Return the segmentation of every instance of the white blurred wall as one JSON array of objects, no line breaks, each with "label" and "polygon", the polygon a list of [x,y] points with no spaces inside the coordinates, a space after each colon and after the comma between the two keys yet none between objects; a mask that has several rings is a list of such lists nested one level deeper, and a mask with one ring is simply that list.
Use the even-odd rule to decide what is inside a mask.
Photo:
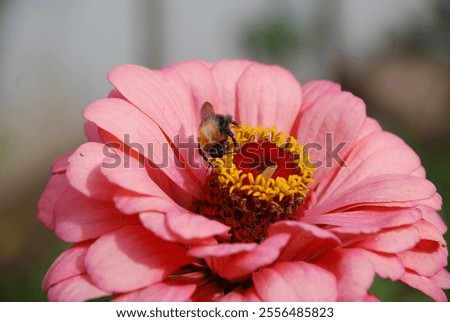
[{"label": "white blurred wall", "polygon": [[114,65],[125,63],[161,64],[159,50],[149,46],[152,33],[159,34],[157,27],[146,34],[142,31],[151,25],[145,20],[155,15],[155,21],[159,21],[159,2],[144,3],[115,0],[78,0],[74,1],[42,0],[17,0],[1,2],[0,39],[0,201],[13,200],[44,172],[48,172],[49,162],[58,155],[78,145],[83,140],[81,111],[87,104],[105,96],[111,90],[105,75]]}]

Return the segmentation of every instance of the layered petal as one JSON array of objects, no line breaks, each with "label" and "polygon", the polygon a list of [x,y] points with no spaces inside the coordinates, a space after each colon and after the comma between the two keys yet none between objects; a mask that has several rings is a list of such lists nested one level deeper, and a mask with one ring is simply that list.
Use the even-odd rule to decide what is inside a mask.
[{"label": "layered petal", "polygon": [[[56,203],[54,211],[55,215],[55,232],[58,237],[67,242],[77,242],[96,238],[127,225],[137,224],[139,222],[137,216],[126,216],[113,206],[113,204],[102,201],[89,198],[73,188],[68,188]],[[73,208],[72,205],[78,205]]]},{"label": "layered petal", "polygon": [[75,151],[71,151],[66,153],[65,153],[52,163],[51,168],[52,175],[53,174],[59,174],[64,173],[69,165],[69,159],[72,155],[74,152]]},{"label": "layered petal", "polygon": [[[387,174],[408,174],[420,165],[420,160],[416,154],[399,138],[387,132],[374,132],[360,140],[353,146],[350,153],[344,160],[346,166],[340,167],[338,173],[333,177],[327,177],[327,185],[320,185],[321,190],[316,188],[316,193],[320,194],[320,198],[326,199],[337,191],[342,190],[346,190],[351,186],[356,186],[360,183],[371,177]],[[327,187],[326,191],[321,192]]]},{"label": "layered petal", "polygon": [[253,62],[245,60],[222,60],[215,63],[211,68],[211,72],[214,78],[215,83],[217,87],[220,103],[218,107],[218,112],[224,114],[234,115],[237,121],[241,122],[238,111],[238,105],[236,105],[237,93],[237,82],[248,67],[254,64]]},{"label": "layered petal", "polygon": [[[422,213],[417,209],[402,209],[388,210],[381,208],[376,209],[345,212],[338,212],[321,215],[304,217],[300,219],[301,221],[312,224],[319,225],[329,225],[339,227],[353,228],[360,229],[361,232],[369,228],[374,228],[375,233],[381,229],[411,224],[419,221],[422,217]],[[354,232],[358,230],[353,230]]]},{"label": "layered petal", "polygon": [[316,99],[312,104],[300,117],[298,132],[296,136],[299,141],[304,145],[310,157],[310,161],[315,165],[316,171],[314,176],[318,185],[327,183],[320,180],[327,172],[332,170],[337,166],[342,166],[341,161],[346,155],[358,136],[360,130],[366,120],[365,106],[362,100],[346,92],[331,92],[323,95]]},{"label": "layered petal", "polygon": [[433,184],[427,180],[422,178],[407,175],[397,174],[388,174],[369,178],[357,185],[342,191],[337,192],[325,200],[323,199],[321,204],[305,211],[305,216],[324,214],[336,210],[345,210],[353,207],[374,206],[408,207],[421,205],[435,205],[439,202],[433,200],[436,190]]},{"label": "layered petal", "polygon": [[434,275],[447,265],[448,251],[444,244],[428,240],[422,240],[412,248],[402,252],[398,255],[405,267],[420,275],[429,277]]},{"label": "layered petal", "polygon": [[337,249],[322,257],[316,264],[319,265],[329,271],[335,276],[337,283],[337,301],[362,301],[366,298],[368,290],[372,284],[375,274],[374,266],[370,258],[362,250],[356,249]]},{"label": "layered petal", "polygon": [[397,255],[393,254],[384,253],[369,251],[361,249],[360,252],[369,259],[372,263],[375,273],[379,276],[383,278],[388,278],[394,281],[398,280],[405,274],[405,269],[402,262]]},{"label": "layered petal", "polygon": [[191,109],[185,107],[192,103],[190,100],[186,101],[187,95],[173,95],[183,90],[189,90],[177,87],[166,79],[163,72],[152,70],[136,65],[121,65],[112,69],[108,74],[108,78],[111,83],[128,101],[139,109],[160,127],[167,137],[173,139],[179,134],[183,139],[196,132],[197,128],[193,123]]},{"label": "layered petal", "polygon": [[49,301],[62,301],[67,302],[84,301],[101,297],[110,295],[110,293],[103,290],[91,283],[87,275],[83,274],[69,278],[53,286],[48,290],[47,294]]},{"label": "layered petal", "polygon": [[[241,279],[247,277],[253,272],[276,261],[279,256],[282,249],[289,240],[288,234],[278,234],[267,238],[260,245],[248,244],[233,244],[237,246],[232,248],[225,245],[218,245],[194,247],[189,252],[190,255],[204,258],[213,271],[222,277],[232,281]],[[253,245],[252,249],[243,245]]]},{"label": "layered petal", "polygon": [[47,292],[51,286],[55,285],[69,278],[81,275],[85,273],[84,259],[87,251],[91,243],[80,243],[73,246],[64,252],[60,255],[58,257],[49,269],[43,280],[43,289]]},{"label": "layered petal", "polygon": [[254,286],[257,294],[263,301],[275,301],[280,302],[297,301],[307,301],[309,302],[318,301],[322,302],[327,301],[336,301],[338,297],[336,282],[336,278],[328,271],[316,265],[304,262],[283,262],[253,273]]},{"label": "layered petal", "polygon": [[244,290],[242,289],[236,289],[222,297],[219,301],[226,302],[261,302],[262,300],[258,295],[253,287]]},{"label": "layered petal", "polygon": [[407,271],[401,280],[408,285],[421,291],[436,301],[445,302],[448,300],[444,292],[438,284],[433,280],[425,276],[422,276],[413,272]]},{"label": "layered petal", "polygon": [[196,288],[196,284],[188,284],[182,285],[165,281],[157,283],[136,291],[120,295],[114,299],[114,301],[123,302],[121,301],[132,302],[177,302],[188,301],[194,292]]},{"label": "layered petal", "polygon": [[268,231],[269,236],[275,236],[278,234],[287,234],[289,237],[289,242],[284,248],[280,257],[281,260],[289,261],[300,260],[309,260],[337,246],[341,243],[338,237],[332,233],[319,227],[296,221],[282,221],[272,225]]},{"label": "layered petal", "polygon": [[191,111],[190,116],[193,120],[191,132],[190,135],[196,133],[197,127],[195,124],[200,124],[200,110],[205,102],[210,102],[214,107],[216,113],[222,113],[222,106],[220,103],[217,90],[212,73],[204,63],[200,61],[185,61],[162,69],[162,71],[167,78],[174,79],[178,76],[183,81],[186,88],[186,92],[192,101],[189,106],[184,106],[184,109]]},{"label": "layered petal", "polygon": [[165,214],[150,212],[144,212],[140,214],[140,220],[145,227],[164,240],[193,244],[210,243],[212,237],[219,235],[225,234],[230,228],[216,221],[210,220],[202,216],[174,209],[174,211]]},{"label": "layered petal", "polygon": [[362,241],[357,244],[359,247],[375,251],[390,253],[397,253],[402,251],[407,250],[413,247],[420,241],[420,237],[419,233],[417,229],[414,225],[409,225],[403,226],[397,228],[387,229],[379,233],[368,236]]},{"label": "layered petal", "polygon": [[239,120],[242,124],[259,125],[267,127],[271,127],[276,125],[279,131],[290,132],[301,105],[301,87],[292,74],[283,68],[276,66],[269,66],[258,64],[253,64],[247,67],[238,81],[237,86],[237,101]]},{"label": "layered petal", "polygon": [[[83,114],[86,119],[96,124],[101,128],[107,131],[122,141],[126,150],[130,149],[136,152],[142,157],[138,160],[147,160],[151,161],[151,167],[158,169],[182,189],[195,195],[200,192],[199,182],[193,178],[190,172],[186,171],[187,167],[186,162],[180,160],[178,151],[173,149],[165,134],[161,131],[160,127],[157,123],[126,101],[119,99],[104,99],[96,102],[87,107]],[[109,156],[113,157],[117,162],[112,163],[108,162],[103,166],[111,169],[121,167],[125,169],[128,165],[125,158],[121,164],[122,158],[115,158],[114,154],[108,152]],[[103,146],[102,151],[109,150]],[[198,164],[198,169],[200,169],[201,164]],[[103,152],[103,158],[106,156]]]},{"label": "layered petal", "polygon": [[186,249],[180,245],[162,240],[157,237],[153,234],[140,226],[127,226],[116,231],[101,237],[93,243],[86,254],[85,263],[88,273],[93,283],[102,289],[114,292],[128,292],[152,285],[163,280],[171,273],[181,266],[189,262],[189,260],[186,256]]},{"label": "layered petal", "polygon": [[109,182],[101,172],[102,161],[105,158],[104,145],[100,143],[93,142],[89,142],[80,146],[69,159],[69,165],[66,174],[71,185],[86,196],[90,198],[106,201],[110,201],[115,187]]},{"label": "layered petal", "polygon": [[301,113],[304,114],[313,104],[317,99],[326,94],[333,93],[337,93],[341,92],[341,86],[338,84],[330,81],[324,80],[314,80],[305,84],[302,89],[303,93],[303,97]]},{"label": "layered petal", "polygon": [[54,212],[55,206],[60,198],[70,186],[69,182],[64,174],[54,174],[50,179],[38,203],[37,215],[37,219],[42,223],[49,229],[54,230],[55,228],[55,214]]},{"label": "layered petal", "polygon": [[299,129],[299,124],[300,120],[303,115],[312,105],[318,98],[328,93],[337,93],[341,92],[341,86],[333,82],[324,80],[314,80],[307,83],[302,87],[302,100],[301,109],[299,113],[296,118],[290,133],[295,136]]}]

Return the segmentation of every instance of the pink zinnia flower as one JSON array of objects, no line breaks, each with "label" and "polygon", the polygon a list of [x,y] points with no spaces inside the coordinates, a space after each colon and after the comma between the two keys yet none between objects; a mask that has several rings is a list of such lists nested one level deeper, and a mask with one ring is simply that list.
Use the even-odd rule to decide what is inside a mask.
[{"label": "pink zinnia flower", "polygon": [[[118,66],[107,75],[114,88],[108,98],[96,101],[85,109],[87,143],[58,159],[52,166],[52,176],[39,202],[38,219],[61,239],[74,244],[53,263],[43,281],[43,288],[51,301],[80,301],[111,295],[118,301],[366,301],[377,300],[368,290],[376,276],[406,283],[438,301],[446,301],[442,288],[450,288],[450,275],[445,269],[448,252],[443,236],[446,226],[438,214],[441,206],[441,199],[432,183],[428,181],[418,156],[399,138],[382,130],[376,121],[366,116],[365,105],[361,100],[329,81],[313,81],[301,87],[291,73],[280,67],[239,60],[213,62],[188,61],[156,71],[133,65]],[[204,162],[197,150],[201,106],[209,101],[217,113],[231,116],[240,126],[230,126],[238,147],[229,136],[223,156]]]}]

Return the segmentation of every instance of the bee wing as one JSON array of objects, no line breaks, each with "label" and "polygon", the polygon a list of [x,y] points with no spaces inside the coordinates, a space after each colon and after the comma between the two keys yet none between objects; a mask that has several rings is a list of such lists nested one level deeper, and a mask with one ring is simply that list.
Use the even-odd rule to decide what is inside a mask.
[{"label": "bee wing", "polygon": [[203,123],[213,118],[214,118],[215,115],[213,106],[209,102],[205,102],[202,107],[201,110],[201,122]]}]

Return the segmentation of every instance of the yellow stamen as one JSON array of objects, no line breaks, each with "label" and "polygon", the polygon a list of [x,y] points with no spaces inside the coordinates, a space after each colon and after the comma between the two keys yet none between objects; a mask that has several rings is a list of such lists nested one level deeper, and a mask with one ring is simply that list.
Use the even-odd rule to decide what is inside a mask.
[{"label": "yellow stamen", "polygon": [[236,142],[241,149],[246,143],[257,142],[255,143],[269,142],[275,144],[277,148],[284,150],[292,156],[292,161],[296,168],[290,171],[294,173],[285,178],[281,176],[273,178],[274,174],[279,167],[279,165],[268,166],[255,176],[252,172],[237,168],[233,161],[234,157],[239,151],[230,140],[229,151],[221,158],[217,158],[211,161],[215,167],[214,172],[220,185],[231,194],[241,191],[248,195],[261,200],[279,202],[287,197],[296,198],[296,196],[305,197],[308,190],[308,185],[314,181],[311,177],[315,170],[308,162],[308,157],[304,150],[304,146],[298,144],[298,140],[286,133],[278,132],[275,127],[270,128],[256,127],[242,125],[234,128]]}]

